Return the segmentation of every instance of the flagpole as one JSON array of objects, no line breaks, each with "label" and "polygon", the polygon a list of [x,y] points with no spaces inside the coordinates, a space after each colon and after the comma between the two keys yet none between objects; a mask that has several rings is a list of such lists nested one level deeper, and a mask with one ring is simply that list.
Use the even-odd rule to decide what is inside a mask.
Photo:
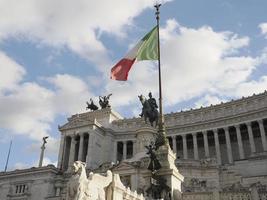
[{"label": "flagpole", "polygon": [[5,173],[7,170],[8,165],[10,154],[12,143],[12,139],[10,142],[8,154],[6,163],[4,171]]},{"label": "flagpole", "polygon": [[161,142],[164,142],[166,145],[166,138],[165,129],[164,120],[163,109],[162,96],[162,92],[161,75],[161,68],[160,51],[160,45],[159,28],[159,22],[160,18],[159,16],[160,12],[159,9],[161,5],[157,3],[154,7],[156,8],[156,12],[155,13],[157,22],[157,26],[158,42],[158,62],[159,80],[159,130],[158,130],[160,135],[163,136],[164,141]]}]

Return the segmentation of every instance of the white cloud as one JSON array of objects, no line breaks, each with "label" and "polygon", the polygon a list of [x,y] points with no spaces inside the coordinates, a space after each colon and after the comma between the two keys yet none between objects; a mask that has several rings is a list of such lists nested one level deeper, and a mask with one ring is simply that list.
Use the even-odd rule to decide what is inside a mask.
[{"label": "white cloud", "polygon": [[195,108],[200,108],[201,106],[204,107],[212,105],[220,104],[221,102],[225,102],[228,100],[222,99],[216,96],[212,96],[208,94],[206,95],[202,98],[201,98],[195,102]]},{"label": "white cloud", "polygon": [[267,89],[267,75],[263,75],[259,80],[253,80],[244,82],[240,84],[239,85],[237,89],[232,91],[229,91],[229,95],[235,96],[236,97],[247,96],[251,96],[253,94],[257,94],[261,93]]},{"label": "white cloud", "polygon": [[108,1],[104,0],[92,1],[79,0],[73,1],[55,0],[27,0],[23,1],[9,0],[0,0],[0,41],[10,37],[29,40],[35,42],[57,47],[66,47],[86,58],[96,63],[101,66],[109,62],[106,49],[99,37],[102,32],[117,35],[121,35],[125,34],[125,26],[132,25],[133,19],[141,13],[144,9],[153,8],[154,0],[138,0],[132,1],[118,0]]},{"label": "white cloud", "polygon": [[19,134],[27,134],[34,139],[38,139],[43,136],[47,135],[50,129],[49,123],[53,122],[54,116],[51,99],[54,94],[46,88],[42,87],[35,83],[24,83],[17,86],[15,90],[10,93],[6,95],[1,97],[0,102],[0,108],[1,112],[0,119],[0,126],[3,128],[10,129],[14,131]]},{"label": "white cloud", "polygon": [[16,85],[16,88],[11,92],[5,95],[2,94],[0,101],[0,109],[1,113],[0,118],[0,127],[11,130],[18,134],[22,134],[27,135],[31,138],[39,141],[43,136],[50,135],[51,125],[57,115],[69,115],[75,113],[84,111],[86,106],[85,103],[91,95],[85,82],[76,77],[65,74],[63,75],[57,75],[46,79],[54,86],[54,90],[46,88],[33,82],[27,82]]},{"label": "white cloud", "polygon": [[13,170],[18,169],[20,169],[18,170],[23,169],[24,169],[32,167],[31,165],[27,163],[26,163],[19,162],[15,163],[14,167],[12,167],[13,169],[11,170],[15,169]]},{"label": "white cloud", "polygon": [[261,23],[259,26],[260,30],[261,28],[261,32],[264,36],[265,34],[266,39],[267,37],[267,23]]},{"label": "white cloud", "polygon": [[75,113],[85,111],[85,103],[88,97],[93,96],[90,92],[87,84],[77,77],[65,74],[47,78],[45,80],[51,84],[53,89],[49,89],[34,82],[23,82],[23,76],[26,73],[23,66],[20,65],[10,58],[1,52],[0,53],[0,112],[1,112],[0,119],[0,127],[6,129],[15,134],[21,134],[29,136],[31,139],[40,141],[43,136],[51,135],[51,125],[54,121],[55,117],[59,115],[69,115]]},{"label": "white cloud", "polygon": [[[15,170],[16,169],[25,169],[33,167],[38,167],[39,163],[39,160],[37,160],[32,163],[27,163],[19,162],[15,163],[13,167],[11,167]],[[57,162],[55,160],[55,162],[51,160],[47,157],[44,157],[42,166],[52,165],[57,166]]]},{"label": "white cloud", "polygon": [[[47,140],[45,152],[45,156],[49,157],[50,156],[57,156],[58,154],[60,143],[60,139],[57,139],[50,136]],[[39,141],[37,141],[33,143],[32,144],[27,146],[26,151],[30,153],[31,152],[38,152],[38,154],[41,150],[40,151],[41,146],[43,143],[42,138],[40,138]]]},{"label": "white cloud", "polygon": [[[266,61],[264,54],[258,58],[239,56],[239,50],[246,48],[249,44],[249,38],[245,37],[240,37],[233,33],[227,32],[215,32],[211,27],[205,26],[197,29],[189,28],[180,25],[174,20],[169,20],[165,27],[161,28],[162,48],[162,58],[163,94],[165,105],[172,106],[180,102],[205,95],[204,99],[197,101],[197,105],[219,101],[218,96],[223,95],[227,97],[236,97],[263,90],[266,84],[266,77],[262,77],[259,81],[251,81],[250,76],[257,65]],[[44,135],[50,135],[51,125],[57,115],[68,115],[85,111],[85,103],[89,97],[95,96],[90,90],[87,83],[82,80],[78,77],[66,74],[58,74],[52,77],[44,77],[42,80],[48,81],[52,88],[48,88],[33,82],[23,82],[23,77],[26,73],[23,67],[1,52],[0,62],[1,77],[9,77],[1,88],[11,90],[7,93],[0,92],[0,109],[2,114],[0,117],[0,127],[12,130],[16,133],[27,135],[38,142]],[[112,106],[119,110],[141,107],[140,103],[138,99],[138,95],[143,94],[147,95],[150,90],[156,96],[158,92],[158,79],[157,68],[153,62],[139,62],[134,65],[127,82],[120,82],[109,80],[105,87],[106,91],[113,93],[111,100]],[[136,109],[131,109],[135,116],[139,113]],[[3,66],[11,66],[8,70],[4,70]],[[58,151],[51,148],[51,152]]]},{"label": "white cloud", "polygon": [[23,76],[25,73],[25,69],[21,66],[15,62],[4,53],[0,51],[0,92],[3,91],[14,89],[18,83],[22,80]]},{"label": "white cloud", "polygon": [[[255,57],[249,56],[242,56],[239,52],[249,46],[249,37],[241,37],[229,31],[219,32],[215,32],[210,26],[204,26],[197,29],[181,26],[174,19],[167,21],[166,26],[160,29],[161,41],[162,73],[163,95],[165,106],[173,106],[180,102],[207,95],[203,102],[204,106],[208,103],[220,101],[218,96],[233,97],[240,97],[241,91],[247,85],[247,92],[258,91],[262,91],[264,83],[262,80],[256,81],[251,81],[251,76],[257,67],[264,62],[264,56]],[[142,93],[146,95],[150,90],[156,95],[158,92],[158,79],[157,68],[151,65],[152,62],[138,62],[133,67],[129,75],[129,81],[122,83],[113,81],[108,83],[107,90],[112,91],[117,95],[115,105],[133,105],[133,108],[138,102],[137,94]],[[248,91],[249,85],[251,87]]]},{"label": "white cloud", "polygon": [[48,77],[48,81],[54,85],[55,89],[55,96],[53,97],[54,109],[58,113],[67,114],[71,114],[84,111],[86,106],[85,102],[88,101],[88,98],[93,96],[85,82],[79,78],[71,75],[65,74],[59,74],[53,77],[49,78]]}]

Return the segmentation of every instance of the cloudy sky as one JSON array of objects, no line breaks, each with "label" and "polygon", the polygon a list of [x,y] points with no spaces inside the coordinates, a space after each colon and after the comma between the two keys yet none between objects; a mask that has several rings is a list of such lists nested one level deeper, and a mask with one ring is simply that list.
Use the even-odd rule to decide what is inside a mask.
[{"label": "cloudy sky", "polygon": [[[10,0],[0,0],[0,159],[0,171],[4,170],[9,143],[13,140],[13,146],[10,157],[9,170],[34,166],[38,163],[42,136],[50,135],[46,153],[45,163],[56,163],[57,157],[59,133],[56,127],[65,123],[68,116],[76,113],[85,112],[85,102],[91,98],[97,100],[98,96],[112,93],[111,106],[125,117],[137,116],[141,108],[137,95],[142,94],[147,95],[149,91],[158,97],[157,67],[155,62],[148,61],[136,63],[131,70],[128,82],[113,81],[109,79],[111,67],[126,54],[129,49],[155,25],[154,5],[155,1],[151,0],[74,0],[26,0],[22,1]],[[219,103],[262,92],[267,88],[267,19],[266,14],[267,0],[170,0],[162,2],[160,27],[162,66],[164,108],[165,113]]]}]

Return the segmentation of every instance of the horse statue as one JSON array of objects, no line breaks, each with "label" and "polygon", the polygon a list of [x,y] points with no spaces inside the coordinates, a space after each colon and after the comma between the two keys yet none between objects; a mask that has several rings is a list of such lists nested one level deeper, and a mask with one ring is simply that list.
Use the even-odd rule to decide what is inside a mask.
[{"label": "horse statue", "polygon": [[148,118],[151,125],[152,127],[154,122],[155,122],[155,126],[159,125],[158,124],[158,120],[159,114],[157,108],[157,106],[155,106],[155,103],[149,103],[151,102],[155,102],[155,100],[152,96],[150,92],[150,99],[148,100],[142,95],[138,96],[141,103],[143,105],[142,112],[140,115],[142,118],[144,115],[145,123],[147,123],[147,118]]},{"label": "horse statue", "polygon": [[67,189],[66,200],[85,200],[89,199],[90,195],[89,194],[89,182],[86,175],[85,165],[86,164],[80,161],[75,161],[72,167],[72,170],[73,174],[69,180],[67,184]]},{"label": "horse statue", "polygon": [[90,99],[90,103],[88,102],[86,102],[87,105],[86,110],[89,109],[93,111],[98,110],[98,106],[95,105],[91,97]]},{"label": "horse statue", "polygon": [[67,189],[66,200],[105,200],[106,198],[106,188],[111,184],[113,175],[111,171],[109,170],[107,171],[107,175],[103,176],[99,174],[95,174],[92,172],[90,172],[88,178],[86,177],[85,163],[84,163],[80,161],[75,161],[72,167],[73,173],[67,184]]},{"label": "horse statue", "polygon": [[112,94],[110,94],[106,96],[99,96],[99,104],[101,107],[101,109],[112,107],[109,105],[109,99]]}]

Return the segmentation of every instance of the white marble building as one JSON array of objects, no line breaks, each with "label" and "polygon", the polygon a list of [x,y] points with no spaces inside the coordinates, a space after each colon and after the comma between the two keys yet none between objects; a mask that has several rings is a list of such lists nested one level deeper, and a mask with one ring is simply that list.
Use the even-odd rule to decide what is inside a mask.
[{"label": "white marble building", "polygon": [[[223,199],[238,199],[267,200],[267,194],[266,190],[267,180],[267,92],[264,93],[233,101],[203,108],[166,114],[165,118],[166,132],[170,146],[177,158],[176,165],[180,174],[184,177],[182,185],[182,200]],[[103,171],[110,168],[115,172],[120,174],[122,181],[133,190],[144,192],[143,180],[141,175],[146,173],[145,166],[141,167],[143,163],[136,164],[136,158],[145,155],[145,145],[149,143],[156,130],[143,122],[142,118],[125,119],[113,110],[108,108],[74,115],[69,118],[67,123],[59,127],[61,138],[57,168],[52,166],[22,170],[17,170],[5,173],[0,173],[0,199],[30,199],[34,200],[51,199],[64,199],[65,185],[69,175],[70,167],[75,160],[85,161],[88,170]]]}]

